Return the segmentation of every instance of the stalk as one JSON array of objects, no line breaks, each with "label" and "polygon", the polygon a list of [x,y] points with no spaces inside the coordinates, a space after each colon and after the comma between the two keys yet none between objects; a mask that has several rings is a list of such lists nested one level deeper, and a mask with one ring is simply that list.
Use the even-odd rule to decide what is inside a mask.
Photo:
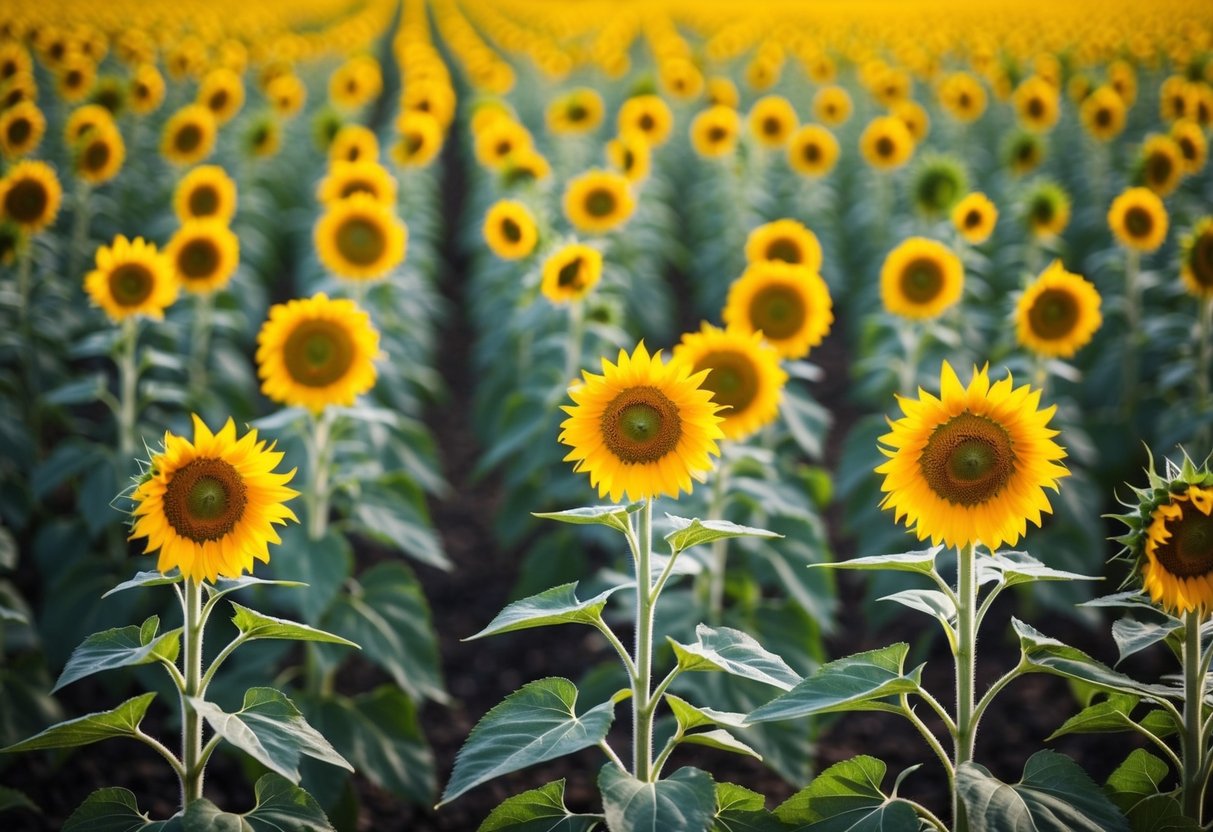
[{"label": "stalk", "polygon": [[[961,764],[972,759],[976,729],[974,696],[976,639],[977,588],[974,546],[970,543],[958,550],[958,558],[956,676],[956,731],[954,747],[954,770],[958,771]],[[956,832],[966,832],[968,827],[958,793],[953,790],[953,818]]]},{"label": "stalk", "polygon": [[1185,637],[1183,653],[1184,691],[1184,703],[1183,718],[1184,726],[1182,792],[1184,813],[1199,826],[1203,824],[1203,800],[1206,781],[1203,775],[1204,763],[1204,735],[1202,721],[1203,704],[1205,692],[1205,676],[1201,650],[1201,617],[1195,610],[1185,614]]},{"label": "stalk", "polygon": [[[1213,371],[1213,299],[1205,300],[1200,310],[1199,335],[1199,348],[1197,368],[1197,413],[1208,414],[1213,407],[1213,402],[1210,402],[1210,375]],[[1198,437],[1198,445],[1206,447],[1210,444],[1210,424],[1207,420],[1201,427]]]},{"label": "stalk", "polygon": [[[722,619],[728,549],[726,539],[713,541],[711,548],[711,569],[709,575],[709,621],[714,626],[720,625]],[[713,483],[707,515],[709,520],[717,520],[722,519],[728,476],[728,465],[722,461]]]},{"label": "stalk", "polygon": [[203,778],[205,761],[202,757],[202,726],[200,716],[186,701],[186,697],[198,696],[201,690],[203,629],[201,595],[201,582],[190,579],[185,582],[185,596],[184,600],[185,622],[183,634],[184,689],[182,693],[182,762],[184,773],[182,780],[182,809],[202,796]]},{"label": "stalk", "polygon": [[580,300],[573,300],[569,306],[569,330],[568,343],[566,349],[566,360],[562,383],[566,385],[576,382],[580,368],[585,326],[584,303]]},{"label": "stalk", "polygon": [[138,324],[134,316],[124,318],[122,334],[119,344],[118,363],[120,392],[119,401],[118,425],[120,458],[127,459],[133,456],[136,450],[136,418],[138,373],[137,358],[137,346]]},{"label": "stalk", "polygon": [[634,663],[636,670],[633,680],[633,775],[643,782],[651,782],[653,774],[652,721],[655,704],[650,697],[651,690],[653,609],[654,603],[651,570],[652,527],[652,500],[647,498],[641,510],[636,554],[637,614],[635,632]]},{"label": "stalk", "polygon": [[905,397],[913,396],[917,383],[917,373],[923,338],[923,334],[914,321],[902,321],[898,328],[899,339],[903,349],[903,358],[900,368],[898,386],[900,394]]},{"label": "stalk", "polygon": [[26,394],[29,407],[29,422],[30,430],[36,449],[40,444],[40,430],[38,352],[34,340],[32,324],[32,267],[33,245],[32,237],[23,235],[18,244],[18,261],[19,325],[23,348],[26,350],[25,371],[26,377]]},{"label": "stalk", "polygon": [[1128,347],[1124,362],[1124,384],[1125,390],[1124,401],[1127,412],[1131,414],[1135,403],[1138,374],[1137,366],[1140,329],[1140,288],[1139,284],[1140,254],[1136,249],[1128,249],[1126,253],[1125,280],[1125,293],[1126,321],[1128,329]]},{"label": "stalk", "polygon": [[329,490],[328,485],[331,430],[331,420],[327,410],[320,415],[312,417],[312,431],[309,442],[310,458],[310,469],[306,500],[308,512],[308,538],[314,541],[323,538],[327,530],[329,507]]},{"label": "stalk", "polygon": [[197,401],[205,391],[207,384],[207,354],[211,333],[214,296],[211,291],[197,296],[195,303],[193,326],[190,348],[189,383],[191,398]]},{"label": "stalk", "polygon": [[71,245],[69,251],[69,265],[68,274],[69,280],[76,280],[80,275],[81,261],[85,257],[88,244],[88,235],[91,216],[90,211],[90,199],[91,187],[84,179],[77,181],[77,188],[75,196],[76,207],[74,219]]}]

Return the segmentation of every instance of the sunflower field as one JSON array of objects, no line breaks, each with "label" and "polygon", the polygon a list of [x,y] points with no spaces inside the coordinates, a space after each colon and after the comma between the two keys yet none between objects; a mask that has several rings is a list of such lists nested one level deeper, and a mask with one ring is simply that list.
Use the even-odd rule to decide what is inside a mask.
[{"label": "sunflower field", "polygon": [[1213,6],[1204,1],[882,0],[264,0],[13,0],[0,16],[0,830],[86,832],[1199,832],[1213,828],[1213,42]]}]

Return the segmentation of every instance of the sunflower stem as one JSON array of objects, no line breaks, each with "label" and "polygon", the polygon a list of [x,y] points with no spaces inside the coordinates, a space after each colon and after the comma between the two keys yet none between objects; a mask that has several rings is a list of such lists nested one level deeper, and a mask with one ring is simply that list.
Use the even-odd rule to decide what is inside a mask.
[{"label": "sunflower stem", "polygon": [[[728,553],[727,540],[722,539],[713,542],[711,548],[711,567],[709,575],[709,622],[714,626],[718,626],[722,620],[724,604],[725,580]],[[722,460],[713,483],[707,514],[709,521],[723,519],[728,476],[728,466]]]},{"label": "sunflower stem", "polygon": [[122,323],[122,335],[118,344],[119,396],[118,434],[120,458],[124,460],[129,459],[136,453],[136,432],[137,384],[138,380],[137,351],[138,324],[135,316],[128,316]]},{"label": "sunflower stem", "polygon": [[69,280],[76,280],[80,277],[81,263],[85,256],[88,245],[88,235],[91,216],[90,209],[90,201],[91,187],[87,181],[80,179],[77,183],[75,198],[75,212],[71,242],[69,250],[69,267],[67,272]]},{"label": "sunflower stem", "polygon": [[29,429],[36,451],[40,445],[40,384],[38,376],[38,351],[35,344],[32,323],[32,271],[33,241],[31,236],[21,235],[18,251],[19,328],[22,346],[26,352],[25,368],[26,380],[26,394],[29,407]]},{"label": "sunflower stem", "polygon": [[1206,677],[1203,671],[1200,630],[1203,617],[1197,611],[1189,611],[1185,616],[1185,638],[1183,651],[1184,695],[1183,723],[1184,727],[1182,789],[1184,813],[1198,824],[1202,824],[1203,800],[1206,781],[1203,775],[1204,763],[1204,737],[1202,721]]},{"label": "sunflower stem", "polygon": [[[1205,300],[1200,310],[1199,331],[1199,348],[1197,370],[1197,413],[1206,414],[1213,410],[1213,405],[1210,401],[1210,377],[1213,372],[1213,299]],[[1207,447],[1210,443],[1211,424],[1205,420],[1198,433],[1198,446]]]},{"label": "sunflower stem", "polygon": [[1124,360],[1124,391],[1123,400],[1126,413],[1131,415],[1135,404],[1138,375],[1138,355],[1140,319],[1140,288],[1139,284],[1140,254],[1136,249],[1128,249],[1126,253],[1125,274],[1125,309],[1127,332],[1127,348]]},{"label": "sunflower stem", "polygon": [[182,763],[184,774],[182,781],[182,809],[202,796],[204,762],[201,756],[202,748],[202,727],[200,715],[188,702],[187,698],[202,695],[202,653],[203,629],[201,596],[202,592],[201,583],[192,579],[185,582],[183,645],[183,673],[185,682],[181,700],[182,712]]},{"label": "sunflower stem", "polygon": [[580,369],[585,327],[584,303],[580,300],[574,300],[569,305],[569,331],[568,342],[566,346],[566,361],[561,385],[568,385],[576,382]]},{"label": "sunflower stem", "polygon": [[903,349],[903,355],[900,369],[898,387],[900,394],[905,397],[913,396],[917,385],[917,372],[922,343],[922,333],[913,321],[902,321],[898,329],[899,338]]},{"label": "sunflower stem", "polygon": [[312,418],[312,428],[309,444],[310,468],[306,502],[308,513],[308,535],[310,540],[315,541],[324,537],[327,531],[329,491],[328,485],[329,467],[329,447],[331,436],[331,420],[327,410]]},{"label": "sunflower stem", "polygon": [[204,393],[207,385],[207,355],[211,332],[214,303],[214,295],[210,291],[196,296],[190,349],[189,382],[190,398],[197,402]]},{"label": "sunflower stem", "polygon": [[[954,746],[954,770],[958,771],[962,764],[972,759],[976,732],[974,693],[976,640],[977,588],[974,545],[970,543],[958,549],[958,585],[956,671],[956,732]],[[966,832],[968,826],[958,792],[953,788],[953,819],[956,832]]]},{"label": "sunflower stem", "polygon": [[653,604],[651,567],[652,531],[652,498],[647,498],[640,512],[636,567],[637,606],[635,632],[634,663],[636,671],[633,681],[633,775],[643,782],[651,782],[653,756],[652,737],[654,702],[651,696]]}]

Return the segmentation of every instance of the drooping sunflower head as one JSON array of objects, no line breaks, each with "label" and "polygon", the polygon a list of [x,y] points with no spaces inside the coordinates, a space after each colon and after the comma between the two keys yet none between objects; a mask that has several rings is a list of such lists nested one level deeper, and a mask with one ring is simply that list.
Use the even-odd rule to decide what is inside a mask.
[{"label": "drooping sunflower head", "polygon": [[546,158],[533,148],[526,148],[512,155],[506,162],[500,170],[500,179],[502,186],[508,189],[520,186],[527,186],[546,179],[551,175],[551,167]]},{"label": "drooping sunflower head", "polygon": [[709,471],[712,465],[710,455],[719,455],[718,440],[723,438],[719,405],[712,402],[712,392],[702,386],[708,372],[692,373],[684,363],[663,361],[660,352],[650,356],[642,342],[630,355],[621,349],[616,364],[604,359],[602,376],[583,371],[583,383],[575,384],[568,392],[575,405],[561,407],[569,415],[561,424],[560,442],[573,448],[563,459],[573,462],[575,471],[588,473],[591,485],[614,502],[644,500],[662,496],[676,497],[683,491],[692,491],[692,477]]},{"label": "drooping sunflower head", "polygon": [[1057,88],[1039,76],[1032,76],[1021,83],[1015,90],[1013,100],[1020,123],[1029,130],[1038,133],[1047,132],[1056,124],[1060,114],[1060,96]]},{"label": "drooping sunflower head", "polygon": [[927,218],[936,218],[946,215],[968,190],[968,177],[961,163],[952,157],[943,155],[932,155],[924,158],[915,172],[911,185],[913,200],[918,211]]},{"label": "drooping sunflower head", "polygon": [[631,183],[635,184],[644,181],[649,175],[651,168],[651,148],[645,136],[637,131],[632,131],[621,135],[607,143],[605,150],[608,163],[619,172]]},{"label": "drooping sunflower head", "polygon": [[16,163],[0,181],[0,219],[15,223],[25,234],[36,234],[53,222],[58,212],[62,198],[62,189],[53,168],[43,162],[26,160]]},{"label": "drooping sunflower head", "polygon": [[700,156],[706,158],[718,158],[731,153],[736,146],[740,130],[741,120],[736,110],[719,105],[705,109],[695,116],[690,127],[690,136],[693,147]]},{"label": "drooping sunflower head", "polygon": [[1128,189],[1114,199],[1107,216],[1108,224],[1118,241],[1128,248],[1144,252],[1154,251],[1165,241],[1168,227],[1168,215],[1161,198],[1148,188],[1136,187]]},{"label": "drooping sunflower head", "polygon": [[1123,99],[1109,86],[1102,86],[1095,90],[1082,101],[1080,114],[1084,128],[1094,138],[1103,142],[1110,141],[1121,133],[1126,123],[1126,109]]},{"label": "drooping sunflower head", "polygon": [[911,237],[896,246],[886,257],[881,270],[881,294],[883,305],[889,313],[912,319],[927,319],[937,317],[960,300],[963,291],[964,279],[963,265],[954,252],[940,242],[921,237]]},{"label": "drooping sunflower head", "polygon": [[1181,250],[1181,278],[1187,290],[1196,297],[1207,301],[1213,298],[1213,217],[1205,216],[1197,221],[1193,228],[1183,239]]},{"label": "drooping sunflower head", "polygon": [[827,285],[818,273],[805,266],[773,260],[751,262],[744,272],[730,287],[722,317],[726,325],[747,333],[760,332],[782,357],[794,360],[802,358],[823,341],[834,320],[832,302]]},{"label": "drooping sunflower head", "polygon": [[912,156],[915,145],[913,137],[903,121],[895,116],[882,116],[874,119],[865,127],[860,138],[860,150],[864,158],[871,167],[883,171],[891,170],[902,167]]},{"label": "drooping sunflower head", "polygon": [[6,110],[0,111],[0,150],[7,159],[16,159],[34,151],[41,141],[46,129],[46,120],[42,112],[34,102],[23,101]]},{"label": "drooping sunflower head", "polygon": [[787,157],[789,166],[798,173],[811,177],[821,177],[829,174],[837,162],[840,153],[838,141],[827,128],[816,124],[809,124],[801,127],[792,135],[788,144]]},{"label": "drooping sunflower head", "polygon": [[582,231],[601,234],[612,230],[624,224],[631,216],[636,206],[628,179],[619,173],[602,170],[591,170],[569,180],[563,199],[564,213],[572,225]]},{"label": "drooping sunflower head", "polygon": [[122,115],[126,109],[128,101],[128,88],[125,82],[117,76],[106,74],[97,79],[88,97],[90,102],[103,107],[115,117]]},{"label": "drooping sunflower head", "polygon": [[76,173],[79,178],[93,185],[101,184],[114,178],[119,172],[125,160],[125,145],[120,131],[110,122],[87,132],[72,148]]},{"label": "drooping sunflower head", "polygon": [[602,121],[604,112],[604,104],[598,92],[589,87],[579,87],[554,98],[550,103],[546,112],[546,121],[549,131],[558,135],[574,135],[587,133],[597,128]]},{"label": "drooping sunflower head", "polygon": [[1101,299],[1096,287],[1079,275],[1066,271],[1059,261],[1054,261],[1021,295],[1015,313],[1017,337],[1020,344],[1038,354],[1049,357],[1069,358],[1090,341],[1102,323],[1100,308]]},{"label": "drooping sunflower head", "polygon": [[327,154],[330,165],[340,162],[352,162],[377,161],[379,157],[379,143],[375,132],[360,124],[341,124],[327,145]]},{"label": "drooping sunflower head", "polygon": [[289,406],[300,406],[317,414],[330,406],[352,406],[357,397],[373,388],[377,375],[374,362],[379,356],[379,335],[366,312],[350,299],[331,299],[321,293],[307,299],[298,299],[273,306],[257,337],[256,360],[263,393],[273,401]]},{"label": "drooping sunflower head", "polygon": [[726,439],[744,440],[777,418],[781,394],[788,377],[780,365],[780,354],[757,332],[748,332],[736,327],[721,329],[704,322],[699,332],[686,333],[674,350],[673,361],[686,363],[692,374],[707,370],[708,375],[701,385],[712,392],[714,403],[722,407],[718,414],[724,419],[720,426]]},{"label": "drooping sunflower head", "polygon": [[137,114],[145,115],[157,109],[163,101],[165,94],[165,83],[163,77],[153,63],[143,63],[137,67],[130,81],[129,97],[131,109]]},{"label": "drooping sunflower head", "polygon": [[174,191],[173,203],[175,212],[180,222],[184,223],[191,220],[213,219],[226,224],[230,222],[235,213],[237,205],[237,195],[236,182],[220,167],[213,164],[194,168],[181,178]]},{"label": "drooping sunflower head", "polygon": [[1161,197],[1168,196],[1177,188],[1183,175],[1185,163],[1182,151],[1169,135],[1154,134],[1147,137],[1140,150],[1136,162],[1136,171],[1135,180]]},{"label": "drooping sunflower head", "polygon": [[603,261],[601,252],[597,249],[584,244],[574,242],[560,247],[549,254],[543,264],[540,291],[553,304],[570,303],[584,298],[597,284],[601,278]]},{"label": "drooping sunflower head", "polygon": [[172,237],[165,251],[181,286],[191,293],[204,294],[220,290],[229,283],[239,263],[239,239],[226,224],[217,219],[187,221]]},{"label": "drooping sunflower head", "polygon": [[374,200],[387,206],[394,206],[397,192],[397,181],[388,170],[374,160],[353,162],[331,162],[328,174],[320,183],[317,189],[317,198],[324,205],[350,198],[356,194],[367,194]]},{"label": "drooping sunflower head", "polygon": [[1205,166],[1208,156],[1208,140],[1202,127],[1198,122],[1190,118],[1185,118],[1175,121],[1171,128],[1170,136],[1180,150],[1183,161],[1184,175],[1193,175],[1200,172]]},{"label": "drooping sunflower head", "polygon": [[1059,184],[1051,180],[1040,180],[1027,192],[1023,205],[1023,214],[1029,230],[1035,237],[1048,238],[1061,234],[1069,224],[1071,212],[1071,204],[1068,194]]},{"label": "drooping sunflower head", "polygon": [[669,136],[673,123],[673,115],[667,103],[658,95],[648,93],[634,96],[626,100],[621,107],[617,119],[617,127],[620,134],[635,130],[646,136],[650,146],[657,147],[665,143]]},{"label": "drooping sunflower head", "polygon": [[183,166],[195,164],[209,156],[214,147],[217,133],[217,124],[213,114],[208,108],[198,104],[190,104],[180,109],[170,117],[163,128],[161,144],[162,155],[170,162]]},{"label": "drooping sunflower head", "polygon": [[798,119],[794,108],[786,98],[776,95],[767,95],[756,101],[751,109],[747,119],[750,133],[761,146],[772,148],[782,148],[798,125]]},{"label": "drooping sunflower head", "polygon": [[896,522],[904,521],[921,540],[931,538],[932,544],[959,547],[981,543],[995,551],[1004,543],[1013,545],[1025,534],[1028,520],[1039,526],[1042,512],[1052,512],[1044,488],[1057,489],[1059,480],[1070,473],[1060,462],[1066,453],[1054,440],[1058,432],[1047,427],[1056,407],[1039,408],[1041,392],[1024,385],[1015,389],[1010,375],[992,385],[986,369],[975,369],[968,387],[963,386],[950,364],[943,362],[939,398],[921,389],[917,399],[898,397],[904,416],[890,423],[890,432],[880,437],[881,451],[888,459],[875,470],[884,475],[882,508],[894,510]]},{"label": "drooping sunflower head", "polygon": [[245,97],[244,85],[239,74],[229,68],[219,67],[208,72],[200,83],[195,102],[210,111],[218,125],[224,125],[234,117],[244,105]]},{"label": "drooping sunflower head", "polygon": [[1005,145],[1004,156],[1008,168],[1016,175],[1022,176],[1036,169],[1043,162],[1045,154],[1044,144],[1040,136],[1029,131],[1019,130],[1011,135]]},{"label": "drooping sunflower head", "polygon": [[348,198],[329,204],[315,226],[314,241],[320,261],[332,272],[341,277],[357,280],[371,280],[381,278],[404,260],[407,241],[407,228],[390,207],[379,202],[366,193],[356,193]]},{"label": "drooping sunflower head", "polygon": [[814,233],[797,220],[788,218],[757,226],[748,235],[745,248],[747,262],[778,261],[805,266],[815,272],[819,272],[822,264],[822,250],[818,239]]},{"label": "drooping sunflower head", "polygon": [[399,138],[392,148],[392,158],[402,167],[424,167],[436,158],[443,145],[442,127],[434,116],[429,113],[414,110],[403,113],[397,122]]},{"label": "drooping sunflower head", "polygon": [[997,221],[998,213],[997,206],[982,192],[973,192],[961,199],[952,210],[951,217],[955,229],[968,243],[978,245],[990,238]]},{"label": "drooping sunflower head", "polygon": [[1125,546],[1122,553],[1136,566],[1129,582],[1139,581],[1154,602],[1173,615],[1195,612],[1204,618],[1213,608],[1213,474],[1206,463],[1197,467],[1185,454],[1182,465],[1167,459],[1161,475],[1154,470],[1153,460],[1147,469],[1148,485],[1144,488],[1129,486],[1134,498],[1121,504],[1130,510],[1122,515],[1112,515],[1128,527],[1128,532],[1114,539]]},{"label": "drooping sunflower head", "polygon": [[506,260],[516,260],[530,255],[538,241],[538,229],[534,216],[528,207],[518,200],[500,200],[492,205],[486,215],[483,227],[483,232],[486,243],[496,256]]},{"label": "drooping sunflower head", "polygon": [[145,555],[159,551],[157,569],[165,574],[176,567],[189,582],[214,581],[221,577],[234,578],[253,570],[254,560],[269,563],[268,543],[281,543],[274,526],[298,519],[285,503],[299,494],[287,486],[296,471],[274,472],[283,456],[251,430],[237,440],[235,424],[230,417],[222,429],[214,434],[197,415],[193,415],[194,441],[166,432],[161,453],[152,456],[147,471],[131,496],[133,502],[131,539],[146,538]]},{"label": "drooping sunflower head", "polygon": [[850,117],[853,109],[850,95],[842,86],[824,86],[815,93],[812,104],[814,117],[824,125],[835,127],[842,126]]},{"label": "drooping sunflower head", "polygon": [[946,111],[955,119],[963,123],[971,123],[983,114],[987,105],[987,96],[984,88],[976,77],[967,72],[960,71],[947,76],[941,84],[938,93],[940,102]]},{"label": "drooping sunflower head", "polygon": [[178,289],[171,263],[153,244],[136,237],[132,242],[119,234],[109,246],[101,246],[96,253],[96,267],[84,277],[85,290],[96,305],[102,308],[115,323],[137,315],[142,315],[159,320],[163,318],[164,310],[176,300]]}]

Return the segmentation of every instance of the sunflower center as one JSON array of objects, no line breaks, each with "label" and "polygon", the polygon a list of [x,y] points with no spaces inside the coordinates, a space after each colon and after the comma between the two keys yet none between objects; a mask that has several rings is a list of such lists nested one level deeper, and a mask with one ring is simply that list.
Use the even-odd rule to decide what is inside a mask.
[{"label": "sunflower center", "polygon": [[386,238],[381,228],[367,219],[360,217],[347,219],[337,230],[335,242],[338,250],[345,259],[359,266],[368,266],[378,261],[382,256],[386,248]]},{"label": "sunflower center", "polygon": [[981,212],[976,209],[971,209],[965,215],[963,223],[966,229],[972,229],[976,228],[981,224],[982,216]]},{"label": "sunflower center", "polygon": [[1096,125],[1102,128],[1107,127],[1112,123],[1112,116],[1111,111],[1105,108],[1101,108],[1096,111],[1094,119]]},{"label": "sunflower center", "polygon": [[582,262],[580,257],[576,257],[558,270],[557,277],[557,283],[561,288],[580,289],[583,284],[581,276],[581,268]]},{"label": "sunflower center", "polygon": [[942,270],[939,264],[935,261],[923,258],[912,260],[904,269],[901,278],[901,287],[903,295],[914,303],[924,304],[933,300],[944,289],[944,279]]},{"label": "sunflower center", "polygon": [[1198,283],[1204,286],[1213,286],[1213,233],[1207,232],[1199,237],[1193,246],[1190,258],[1190,269]]},{"label": "sunflower center", "polygon": [[804,299],[791,285],[773,285],[764,288],[757,292],[750,303],[749,314],[752,327],[756,330],[761,330],[768,339],[781,340],[795,335],[803,326],[807,317],[807,311]]},{"label": "sunflower center", "polygon": [[211,277],[218,267],[220,259],[219,251],[213,242],[208,239],[196,239],[190,241],[182,247],[177,259],[178,268],[181,274],[188,279],[205,279]]},{"label": "sunflower center", "polygon": [[1147,210],[1140,206],[1133,206],[1125,213],[1125,226],[1131,236],[1140,238],[1148,236],[1153,228],[1153,218]]},{"label": "sunflower center", "polygon": [[1053,220],[1055,213],[1053,202],[1049,199],[1045,198],[1039,198],[1032,203],[1031,210],[1031,214],[1033,218],[1038,225],[1047,225]]},{"label": "sunflower center", "polygon": [[367,180],[357,179],[353,179],[344,184],[340,192],[341,199],[347,198],[357,193],[366,193],[374,197],[378,198],[378,193],[374,184]]},{"label": "sunflower center", "polygon": [[227,105],[229,100],[229,96],[226,90],[217,90],[210,98],[208,102],[209,108],[215,112],[221,112]]},{"label": "sunflower center", "polygon": [[1072,330],[1077,322],[1079,308],[1073,296],[1067,291],[1060,289],[1047,289],[1040,294],[1028,312],[1029,323],[1034,333],[1044,339],[1056,339],[1066,337]]},{"label": "sunflower center", "polygon": [[726,138],[728,134],[726,130],[719,126],[713,126],[708,131],[707,136],[710,142],[714,144],[722,142]]},{"label": "sunflower center", "polygon": [[416,155],[418,151],[424,146],[424,140],[420,133],[412,132],[408,132],[403,138],[405,149],[408,156]]},{"label": "sunflower center", "polygon": [[89,142],[82,156],[82,166],[86,171],[95,172],[102,170],[109,161],[111,154],[108,144],[103,140]]},{"label": "sunflower center", "polygon": [[623,153],[623,170],[630,173],[635,165],[635,156],[631,150],[627,150],[625,149]]},{"label": "sunflower center", "polygon": [[585,209],[592,217],[601,218],[610,216],[616,208],[616,196],[611,192],[602,188],[592,190],[587,196],[585,202]]},{"label": "sunflower center", "polygon": [[817,144],[813,143],[807,143],[802,149],[802,155],[805,161],[811,164],[817,163],[821,157],[821,150]]},{"label": "sunflower center", "polygon": [[7,139],[9,143],[15,146],[21,146],[28,140],[33,130],[31,122],[25,118],[18,118],[9,123],[7,134]]},{"label": "sunflower center", "polygon": [[326,320],[309,320],[300,323],[289,335],[284,345],[283,354],[287,371],[295,382],[310,387],[325,387],[343,378],[354,362],[354,344],[348,331],[338,323]]},{"label": "sunflower center", "polygon": [[713,393],[713,402],[731,408],[725,415],[731,416],[745,410],[754,400],[758,394],[759,378],[753,363],[744,355],[734,351],[717,351],[703,356],[696,364],[694,369],[696,373],[705,370],[711,370],[702,386]]},{"label": "sunflower center", "polygon": [[195,124],[186,124],[179,129],[175,135],[174,144],[177,150],[183,153],[189,153],[195,150],[201,145],[203,136],[201,128]]},{"label": "sunflower center", "polygon": [[192,190],[187,201],[190,213],[195,217],[205,217],[215,214],[219,207],[219,196],[217,191],[209,185],[203,185]]},{"label": "sunflower center", "polygon": [[1031,98],[1027,105],[1027,114],[1034,119],[1038,119],[1044,115],[1045,106],[1042,100],[1038,98]]},{"label": "sunflower center", "polygon": [[136,82],[133,93],[136,99],[142,101],[151,98],[151,91],[149,86],[143,82]]},{"label": "sunflower center", "polygon": [[966,506],[975,506],[990,500],[1002,490],[1015,472],[1015,456],[1008,433],[1000,424],[988,418],[965,411],[935,429],[923,450],[919,462],[920,469],[928,485],[935,494],[951,503]]},{"label": "sunflower center", "polygon": [[895,149],[893,140],[886,136],[879,137],[875,144],[875,151],[878,156],[883,157],[887,157],[892,156]]},{"label": "sunflower center", "polygon": [[1167,156],[1163,154],[1155,154],[1150,157],[1147,165],[1150,179],[1153,182],[1157,184],[1165,183],[1171,177],[1173,170],[1173,165],[1171,159]]},{"label": "sunflower center", "polygon": [[763,130],[766,135],[771,136],[776,136],[780,134],[782,125],[779,119],[775,117],[768,117],[763,120]]},{"label": "sunflower center", "polygon": [[522,230],[516,221],[512,218],[506,217],[501,221],[501,233],[506,240],[512,243],[517,243],[521,241],[522,237]]},{"label": "sunflower center", "polygon": [[644,113],[639,118],[637,123],[641,130],[647,133],[653,130],[656,126],[654,117],[648,113]]},{"label": "sunflower center", "polygon": [[1155,556],[1164,568],[1172,574],[1181,577],[1195,577],[1213,572],[1213,516],[1205,515],[1189,505],[1185,505],[1181,517],[1166,524],[1171,536],[1167,541],[1156,546]]},{"label": "sunflower center", "polygon": [[1186,135],[1178,138],[1176,142],[1185,160],[1192,162],[1196,160],[1197,156],[1197,148],[1191,137]]},{"label": "sunflower center", "polygon": [[802,256],[800,248],[793,240],[786,238],[777,238],[768,245],[766,252],[768,260],[777,260],[797,264],[801,262]]},{"label": "sunflower center", "polygon": [[69,89],[73,90],[81,86],[84,80],[84,74],[79,70],[73,69],[68,72],[65,77],[65,86]]},{"label": "sunflower center", "polygon": [[247,488],[237,469],[225,460],[209,458],[200,458],[192,461],[174,473],[166,488],[163,500],[165,516],[168,522],[179,535],[196,543],[218,540],[230,534],[242,518],[248,501]]},{"label": "sunflower center", "polygon": [[154,276],[147,267],[139,263],[125,263],[111,270],[108,281],[111,295],[120,306],[131,307],[137,306],[144,302],[152,293],[154,285]]},{"label": "sunflower center", "polygon": [[579,103],[571,103],[567,110],[567,117],[570,122],[578,123],[588,118],[589,112],[584,106]]},{"label": "sunflower center", "polygon": [[971,104],[970,96],[966,93],[961,93],[958,98],[958,104],[961,110],[967,110]]},{"label": "sunflower center", "polygon": [[17,181],[8,191],[5,198],[4,211],[19,223],[31,223],[41,219],[48,206],[49,200],[49,195],[44,185],[39,181],[27,178]]},{"label": "sunflower center", "polygon": [[602,415],[600,424],[604,441],[608,449],[626,464],[638,464],[658,461],[675,450],[682,432],[682,421],[676,404],[657,388],[650,386],[637,386],[622,391],[608,404]]},{"label": "sunflower center", "polygon": [[253,147],[260,148],[266,144],[270,136],[270,131],[266,126],[260,125],[255,130],[252,137]]},{"label": "sunflower center", "polygon": [[504,157],[508,155],[512,149],[512,143],[508,141],[501,141],[496,144],[495,150],[498,157]]}]

